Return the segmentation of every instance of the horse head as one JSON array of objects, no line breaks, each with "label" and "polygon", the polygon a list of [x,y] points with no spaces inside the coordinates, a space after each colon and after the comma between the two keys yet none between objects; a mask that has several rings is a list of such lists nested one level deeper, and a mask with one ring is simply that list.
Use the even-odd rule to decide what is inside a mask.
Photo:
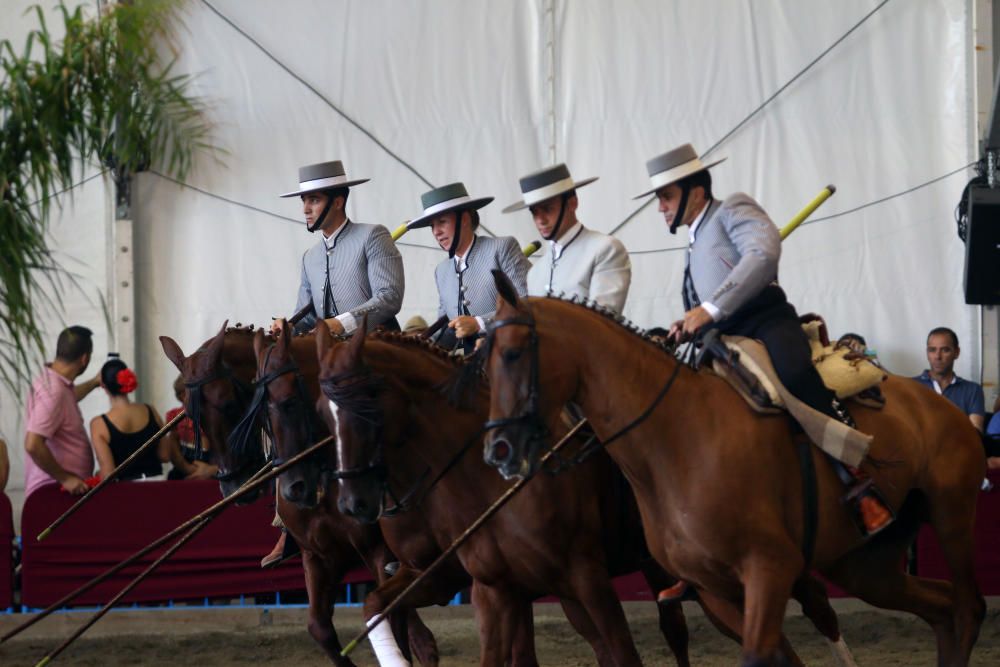
[{"label": "horse head", "polygon": [[339,483],[338,505],[341,512],[363,523],[376,522],[383,512],[387,473],[383,457],[385,437],[383,378],[377,375],[364,363],[365,325],[360,326],[348,343],[335,344],[325,324],[319,323],[317,330],[317,352],[320,364],[319,377],[323,396],[318,404],[319,413],[335,438],[339,468],[335,474]]},{"label": "horse head", "polygon": [[[249,381],[253,375],[252,358],[249,336],[239,336],[241,344],[233,345],[232,335],[228,341],[225,322],[220,331],[189,356],[185,356],[178,344],[171,337],[161,336],[160,340],[165,354],[180,371],[185,387],[183,402],[186,413],[192,419],[197,443],[202,446],[202,434],[206,436],[215,462],[219,469],[218,478],[223,496],[231,495],[256,472],[265,462],[259,437],[243,456],[235,457],[227,445],[229,435],[241,419],[249,399]],[[260,489],[242,497],[240,504],[252,503],[261,493]]]},{"label": "horse head", "polygon": [[[479,352],[486,356],[485,364],[491,387],[490,404],[490,421],[486,423],[487,434],[484,445],[484,461],[499,470],[506,479],[530,477],[536,470],[542,447],[548,435],[545,418],[553,416],[542,412],[539,378],[539,339],[534,315],[528,303],[518,297],[514,286],[502,271],[494,270],[493,274],[499,296],[496,317],[490,329],[485,348]],[[553,407],[557,412],[564,403],[559,403]]]},{"label": "horse head", "polygon": [[[253,406],[246,416],[248,429],[258,430],[262,426],[267,429],[273,444],[274,465],[278,465],[301,452],[318,440],[318,422],[302,371],[292,353],[293,342],[291,329],[285,321],[281,334],[272,345],[262,330],[257,330],[253,342],[257,365],[256,391]],[[308,460],[291,467],[280,475],[278,487],[285,500],[302,508],[313,508],[318,504],[321,485],[321,465],[315,460]],[[235,441],[233,450],[240,445]],[[245,429],[238,429],[235,436]]]}]

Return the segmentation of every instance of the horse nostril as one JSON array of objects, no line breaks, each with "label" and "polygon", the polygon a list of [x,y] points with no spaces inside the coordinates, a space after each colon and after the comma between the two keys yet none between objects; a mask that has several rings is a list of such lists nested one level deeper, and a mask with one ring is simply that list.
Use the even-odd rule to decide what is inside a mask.
[{"label": "horse nostril", "polygon": [[496,442],[494,448],[494,456],[498,462],[505,463],[511,459],[512,455],[512,448],[506,440],[501,439]]}]

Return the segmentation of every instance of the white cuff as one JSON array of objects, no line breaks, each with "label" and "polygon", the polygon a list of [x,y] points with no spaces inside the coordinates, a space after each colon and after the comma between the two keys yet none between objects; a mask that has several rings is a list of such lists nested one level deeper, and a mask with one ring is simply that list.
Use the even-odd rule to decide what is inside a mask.
[{"label": "white cuff", "polygon": [[712,317],[713,321],[719,321],[721,314],[720,309],[713,304],[709,302],[705,301],[699,305]]},{"label": "white cuff", "polygon": [[351,312],[345,312],[336,316],[336,319],[340,321],[344,329],[344,334],[352,334],[357,328],[357,321]]},{"label": "white cuff", "polygon": [[477,333],[481,333],[486,331],[486,325],[484,319],[480,316],[475,316],[475,319],[479,327],[479,331]]}]

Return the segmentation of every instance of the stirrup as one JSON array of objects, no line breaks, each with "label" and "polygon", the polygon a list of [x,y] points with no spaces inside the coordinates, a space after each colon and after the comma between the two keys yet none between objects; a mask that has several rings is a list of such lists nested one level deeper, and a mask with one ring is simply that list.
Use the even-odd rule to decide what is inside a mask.
[{"label": "stirrup", "polygon": [[[260,565],[262,569],[267,569],[276,567],[282,563],[300,554],[301,550],[296,541],[283,529],[282,534],[271,553],[264,557],[261,561]],[[278,549],[279,543],[281,544],[281,550]]]},{"label": "stirrup", "polygon": [[[843,496],[842,501],[847,506],[851,515],[863,536],[867,539],[881,532],[895,521],[897,514],[875,486],[871,477],[860,480]],[[874,502],[888,515],[877,525],[870,527],[866,524],[861,506],[862,502],[867,499]]]},{"label": "stirrup", "polygon": [[687,582],[683,580],[679,580],[676,584],[660,591],[657,596],[657,604],[669,604],[674,602],[693,601],[698,599],[698,595],[696,589]]}]

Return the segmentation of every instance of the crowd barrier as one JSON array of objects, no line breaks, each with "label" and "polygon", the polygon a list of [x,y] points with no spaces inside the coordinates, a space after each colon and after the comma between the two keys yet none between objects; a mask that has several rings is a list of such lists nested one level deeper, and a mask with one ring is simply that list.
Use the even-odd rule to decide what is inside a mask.
[{"label": "crowd barrier", "polygon": [[[218,483],[209,481],[117,483],[104,490],[40,544],[35,537],[76,500],[52,485],[38,490],[27,499],[22,516],[23,554],[21,603],[30,608],[45,607],[219,500]],[[294,559],[270,570],[260,570],[259,559],[272,548],[279,531],[270,525],[273,517],[273,496],[264,496],[251,505],[229,508],[124,599],[123,603],[179,601],[304,590],[304,579],[300,559]],[[1000,471],[988,474],[996,489],[981,493],[977,509],[975,562],[978,580],[984,595],[1000,595]],[[924,527],[917,538],[916,570],[922,577],[951,578],[939,545],[929,526]],[[77,599],[74,604],[91,605],[104,603],[168,548],[164,546]],[[13,567],[11,548],[0,549],[0,610],[12,607]],[[623,600],[647,600],[653,598],[640,573],[616,579],[616,589]],[[6,496],[0,492],[0,545],[10,545],[14,537],[11,504]],[[365,569],[351,571],[343,583],[368,581],[372,578]],[[843,595],[831,586],[831,595]]]},{"label": "crowd barrier", "polygon": [[[219,484],[213,481],[116,482],[103,490],[40,543],[35,537],[76,501],[53,484],[37,490],[27,498],[22,515],[23,562],[22,569],[22,604],[30,608],[47,606],[220,500]],[[123,603],[178,601],[305,590],[304,576],[300,558],[292,559],[273,569],[261,570],[259,560],[272,549],[280,531],[271,525],[274,515],[273,496],[266,495],[249,505],[229,507],[123,599]],[[89,605],[105,603],[168,548],[172,541],[78,598],[73,604]],[[343,583],[371,580],[367,570],[352,571]]]},{"label": "crowd barrier", "polygon": [[[981,492],[978,500],[975,530],[975,572],[983,595],[1000,595],[1000,471],[989,471],[988,478],[993,486],[993,490]],[[917,573],[922,576],[941,579],[950,579],[951,575],[939,543],[929,526],[924,525],[921,529],[917,543]]]},{"label": "crowd barrier", "polygon": [[12,506],[10,500],[4,493],[0,492],[0,611],[11,608],[13,604],[13,571],[14,567],[13,558],[13,545],[15,537],[13,522]]}]

